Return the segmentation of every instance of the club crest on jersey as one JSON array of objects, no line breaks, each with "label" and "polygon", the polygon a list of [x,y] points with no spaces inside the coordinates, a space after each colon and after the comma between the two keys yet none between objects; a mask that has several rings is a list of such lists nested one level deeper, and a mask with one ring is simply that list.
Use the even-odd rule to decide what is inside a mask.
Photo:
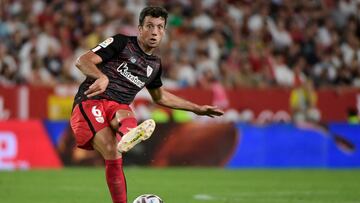
[{"label": "club crest on jersey", "polygon": [[113,42],[115,40],[111,37],[109,38],[108,38],[99,44],[101,47],[105,48]]},{"label": "club crest on jersey", "polygon": [[148,77],[152,74],[153,70],[153,68],[152,67],[148,65],[147,68],[147,77]]},{"label": "club crest on jersey", "polygon": [[140,88],[142,88],[145,84],[146,83],[142,81],[136,76],[132,75],[132,73],[128,71],[128,67],[126,62],[124,62],[118,66],[117,71],[118,72],[123,76],[129,80],[131,82]]},{"label": "club crest on jersey", "polygon": [[130,59],[131,63],[135,63],[136,61],[135,57],[132,56]]}]

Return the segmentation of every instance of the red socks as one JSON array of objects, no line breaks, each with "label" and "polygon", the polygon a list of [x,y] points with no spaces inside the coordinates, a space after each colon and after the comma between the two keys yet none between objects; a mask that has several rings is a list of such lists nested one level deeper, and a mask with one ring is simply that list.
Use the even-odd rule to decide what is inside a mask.
[{"label": "red socks", "polygon": [[122,165],[122,158],[118,158],[120,159],[112,160],[105,160],[106,172],[106,179],[111,196],[113,201],[113,203],[127,203],[127,197],[126,180],[123,172]]},{"label": "red socks", "polygon": [[[113,160],[105,160],[106,172],[106,179],[108,186],[113,202],[114,203],[127,203],[126,179],[125,178],[122,167],[122,160],[120,157],[119,159]],[[120,126],[118,130],[120,133],[125,134],[129,131],[129,128],[133,128],[137,126],[137,122],[135,118],[133,117],[123,119],[120,123]],[[121,138],[117,136],[118,139],[122,139]]]},{"label": "red socks", "polygon": [[119,129],[117,130],[120,132],[124,135],[125,134],[130,130],[128,129],[135,128],[137,125],[137,120],[133,117],[127,117],[120,121],[119,125],[120,125]]}]

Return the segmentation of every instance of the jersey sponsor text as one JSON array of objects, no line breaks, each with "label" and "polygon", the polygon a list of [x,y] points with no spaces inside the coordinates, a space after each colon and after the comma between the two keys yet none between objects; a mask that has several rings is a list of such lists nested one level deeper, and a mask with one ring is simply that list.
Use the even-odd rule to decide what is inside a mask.
[{"label": "jersey sponsor text", "polygon": [[137,76],[132,75],[132,73],[130,72],[128,72],[128,67],[126,62],[121,63],[117,69],[118,72],[134,84],[140,88],[142,88],[145,84],[145,82],[143,82],[140,80],[139,80]]}]

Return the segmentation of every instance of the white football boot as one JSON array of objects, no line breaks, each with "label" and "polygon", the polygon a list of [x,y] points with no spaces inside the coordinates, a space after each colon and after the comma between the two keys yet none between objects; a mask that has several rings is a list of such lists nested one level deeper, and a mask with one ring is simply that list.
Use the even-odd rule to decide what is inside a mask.
[{"label": "white football boot", "polygon": [[148,119],[143,122],[136,127],[132,129],[127,133],[123,135],[120,141],[117,146],[117,150],[121,153],[127,152],[134,147],[134,146],[142,141],[147,140],[151,136],[155,129],[155,121],[151,119]]}]

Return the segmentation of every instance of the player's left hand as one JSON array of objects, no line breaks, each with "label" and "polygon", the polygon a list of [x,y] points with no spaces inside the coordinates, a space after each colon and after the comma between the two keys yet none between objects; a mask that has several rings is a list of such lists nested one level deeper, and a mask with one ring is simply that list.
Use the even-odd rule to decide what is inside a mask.
[{"label": "player's left hand", "polygon": [[215,106],[204,105],[199,107],[198,111],[193,112],[196,113],[198,115],[203,115],[208,116],[214,118],[216,116],[220,116],[224,114],[224,112],[222,110]]}]

